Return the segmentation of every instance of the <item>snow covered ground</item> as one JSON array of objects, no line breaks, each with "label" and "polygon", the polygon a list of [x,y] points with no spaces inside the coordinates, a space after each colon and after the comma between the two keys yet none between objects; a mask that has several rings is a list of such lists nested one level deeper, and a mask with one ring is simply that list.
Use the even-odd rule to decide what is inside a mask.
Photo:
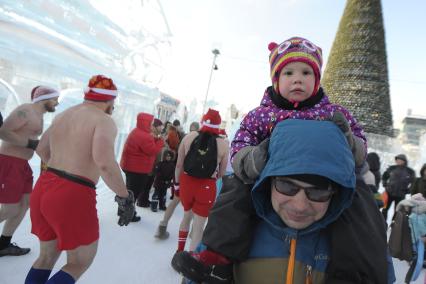
[{"label": "snow covered ground", "polygon": [[[137,208],[138,213],[142,218],[141,222],[133,223],[126,227],[117,226],[117,207],[113,200],[114,194],[101,182],[97,190],[97,205],[100,223],[100,231],[101,235],[97,255],[91,267],[80,279],[78,283],[85,284],[101,283],[106,284],[139,284],[148,283],[171,284],[180,283],[180,277],[170,265],[170,261],[177,247],[178,226],[183,213],[182,207],[178,206],[169,224],[170,239],[163,241],[156,240],[154,236],[157,226],[163,215],[162,211],[154,213],[144,208]],[[30,267],[38,255],[39,250],[37,238],[30,233],[31,225],[28,213],[15,234],[12,241],[23,247],[30,247],[31,251],[28,255],[16,257],[0,257],[0,284],[22,284]],[[404,262],[394,259],[394,265],[396,270],[397,284],[404,283],[404,278],[409,266]],[[65,255],[63,253],[54,270],[58,270],[65,262]],[[424,269],[420,276],[415,283],[423,283],[425,272]],[[38,177],[36,171],[33,176]]]}]

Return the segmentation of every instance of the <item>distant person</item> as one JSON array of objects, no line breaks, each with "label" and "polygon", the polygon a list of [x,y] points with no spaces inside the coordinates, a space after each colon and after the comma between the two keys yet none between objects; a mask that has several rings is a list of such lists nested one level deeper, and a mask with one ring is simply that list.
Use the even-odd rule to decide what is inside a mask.
[{"label": "distant person", "polygon": [[170,121],[166,121],[164,124],[164,126],[162,132],[163,137],[164,135],[167,136],[168,127],[171,123]]},{"label": "distant person", "polygon": [[179,147],[178,158],[175,173],[175,178],[176,184],[179,184],[179,192],[181,201],[184,208],[184,214],[179,228],[178,251],[184,251],[189,229],[192,220],[192,235],[189,250],[193,251],[200,242],[205,222],[207,218],[209,211],[213,205],[216,197],[216,180],[224,175],[226,168],[229,150],[228,145],[223,139],[218,137],[221,120],[219,112],[210,108],[203,116],[199,132],[192,131],[185,136]]},{"label": "distant person", "polygon": [[[177,127],[172,124],[169,124],[167,127],[166,142],[168,146],[169,149],[175,152],[175,154],[177,154],[179,145],[181,141],[180,135],[179,135]],[[177,155],[174,157],[177,158]]]},{"label": "distant person", "polygon": [[392,203],[395,203],[394,213],[399,202],[405,198],[405,195],[409,193],[410,186],[414,182],[415,178],[415,173],[408,165],[408,161],[406,155],[400,154],[395,157],[395,165],[389,166],[383,174],[382,179],[383,185],[388,195],[388,199],[387,206],[381,211],[386,221],[388,212],[388,211]]},{"label": "distant person", "polygon": [[194,121],[194,122],[191,123],[189,129],[190,133],[192,131],[199,131],[200,126],[199,123]]},{"label": "distant person", "polygon": [[426,197],[426,164],[424,164],[421,169],[420,172],[420,177],[415,179],[414,183],[412,185],[410,191],[411,195],[413,195],[417,193],[421,193],[425,199]]},{"label": "distant person", "polygon": [[3,123],[3,118],[1,112],[0,113],[0,129]]},{"label": "distant person", "polygon": [[380,169],[381,165],[380,158],[378,154],[374,152],[369,152],[367,155],[366,159],[369,166],[370,171],[374,174],[375,180],[375,184],[377,189],[379,189],[379,187],[381,180],[381,174]]},{"label": "distant person", "polygon": [[[267,46],[270,52],[269,58],[272,86],[267,87],[259,106],[248,113],[242,121],[231,144],[231,159],[235,175],[247,184],[252,184],[256,181],[266,162],[268,150],[269,138],[278,122],[288,119],[319,120],[332,120],[344,133],[353,154],[357,168],[363,165],[366,154],[366,139],[362,129],[354,117],[342,106],[330,103],[329,99],[320,85],[322,61],[322,49],[306,39],[299,37],[293,37],[279,44],[271,43]],[[250,196],[250,191],[232,188],[227,191],[225,183],[221,190],[226,193],[226,198],[219,197],[209,217],[203,237],[203,243],[209,248],[204,252],[198,253],[191,253],[199,266],[209,271],[216,264],[230,263],[234,260],[246,259],[245,253],[250,245],[249,232],[254,229],[252,225],[242,220],[249,220],[253,209]]]},{"label": "distant person", "polygon": [[[151,171],[148,175],[148,179],[141,192],[147,192],[148,194],[148,200],[149,198],[149,194],[153,185],[155,177],[155,169],[157,164],[161,161],[165,148],[163,142],[163,146],[161,150],[156,154],[155,159],[153,165],[154,165]],[[163,124],[161,120],[155,117],[152,123],[152,133],[155,138],[158,139],[164,140],[162,133],[163,128]],[[143,199],[142,195],[138,196],[143,200]],[[139,202],[143,204],[143,201]],[[138,199],[136,202],[137,202],[138,205]]]},{"label": "distant person", "polygon": [[176,129],[179,136],[179,140],[181,141],[185,135],[185,134],[179,120],[177,119],[175,119],[172,124],[173,124],[173,125]]},{"label": "distant person", "polygon": [[154,193],[152,197],[151,206],[151,210],[156,213],[158,207],[162,211],[166,211],[166,197],[167,189],[172,186],[172,182],[174,177],[175,168],[175,164],[173,161],[174,153],[168,149],[163,152],[163,156],[160,162],[155,166]]},{"label": "distant person", "polygon": [[384,204],[383,198],[376,185],[376,179],[374,173],[370,170],[369,165],[366,161],[361,169],[359,169],[359,174],[362,178],[366,185],[369,189],[373,195],[375,200],[378,207],[379,208],[383,208]]},{"label": "distant person", "polygon": [[[160,152],[164,145],[164,141],[153,125],[154,119],[153,115],[142,112],[137,115],[137,125],[129,134],[123,149],[120,165],[126,176],[126,184],[128,189],[134,193],[138,206],[147,208],[150,206],[149,197],[149,190],[147,189],[147,185],[150,179],[149,175],[152,171],[154,167],[154,163],[157,155]],[[136,222],[140,220],[140,217],[135,214],[132,222]]]},{"label": "distant person", "polygon": [[[96,193],[95,186],[101,176],[107,186],[116,194],[115,199],[122,211],[118,225],[127,225],[134,214],[133,195],[127,190],[114,154],[114,143],[117,133],[117,128],[111,116],[114,108],[114,102],[118,92],[114,83],[111,79],[101,75],[91,77],[85,92],[83,102],[66,110],[57,116],[41,138],[37,151],[42,161],[47,162],[47,170],[42,173],[35,186],[30,202],[31,212],[32,233],[38,237],[40,242],[40,251],[39,256],[28,273],[25,284],[42,283],[53,283],[70,284],[75,283],[90,266],[97,252],[99,236],[99,223],[96,206]],[[66,264],[48,280],[52,270],[62,251],[67,253]]]},{"label": "distant person", "polygon": [[0,239],[0,256],[15,256],[27,254],[30,250],[29,248],[22,248],[11,242],[12,237],[25,215],[29,206],[29,201],[33,186],[33,174],[28,162],[31,159],[38,144],[38,138],[41,134],[43,130],[43,117],[46,112],[54,112],[58,102],[59,92],[52,88],[45,86],[36,86],[31,93],[31,103],[21,105],[11,112],[9,116],[5,119],[0,131],[0,138],[2,141],[0,148],[0,181],[1,185],[0,194],[0,223],[5,221]]}]

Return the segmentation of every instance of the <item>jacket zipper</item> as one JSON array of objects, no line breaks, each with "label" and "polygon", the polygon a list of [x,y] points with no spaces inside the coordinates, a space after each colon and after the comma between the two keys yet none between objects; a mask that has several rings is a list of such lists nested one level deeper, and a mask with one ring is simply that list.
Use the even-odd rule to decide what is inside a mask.
[{"label": "jacket zipper", "polygon": [[290,242],[290,253],[288,265],[287,269],[286,282],[284,283],[289,284],[293,284],[294,273],[295,263],[295,257],[296,243],[296,239],[291,239]]},{"label": "jacket zipper", "polygon": [[312,266],[308,265],[307,264],[306,269],[305,284],[311,284],[313,283],[312,278]]}]

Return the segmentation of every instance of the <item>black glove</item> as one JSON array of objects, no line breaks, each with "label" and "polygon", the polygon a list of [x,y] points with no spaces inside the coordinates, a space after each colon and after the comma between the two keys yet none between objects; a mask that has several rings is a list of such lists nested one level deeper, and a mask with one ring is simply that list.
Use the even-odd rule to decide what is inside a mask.
[{"label": "black glove", "polygon": [[352,152],[354,157],[356,167],[361,167],[365,161],[366,155],[366,151],[364,143],[362,139],[353,135],[351,128],[348,121],[342,112],[336,110],[333,114],[330,119],[333,122],[339,127],[345,136]]},{"label": "black glove", "polygon": [[129,224],[133,217],[135,213],[134,198],[133,192],[129,191],[128,192],[129,194],[127,198],[120,197],[117,195],[115,196],[115,200],[118,204],[119,212],[119,219],[118,224],[121,226],[126,226]]},{"label": "black glove", "polygon": [[263,140],[259,145],[255,146],[248,146],[243,148],[235,154],[232,165],[234,170],[234,174],[242,180],[245,184],[249,184],[254,183],[257,178],[265,167],[268,158],[269,138]]},{"label": "black glove", "polygon": [[31,149],[35,151],[39,143],[39,140],[28,139],[28,141],[26,147],[27,148]]}]

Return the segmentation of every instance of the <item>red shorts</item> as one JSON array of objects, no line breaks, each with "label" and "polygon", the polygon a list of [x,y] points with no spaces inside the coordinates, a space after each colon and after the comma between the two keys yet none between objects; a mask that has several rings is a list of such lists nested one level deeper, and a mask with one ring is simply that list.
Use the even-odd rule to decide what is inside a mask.
[{"label": "red shorts", "polygon": [[27,160],[15,157],[0,154],[0,203],[8,203],[10,204],[19,202],[24,194],[31,193],[33,184],[33,174],[30,166]]},{"label": "red shorts", "polygon": [[198,215],[203,217],[207,217],[210,210],[213,206],[215,200],[216,194],[216,180],[209,178],[200,178],[192,177],[184,173],[180,175],[179,183],[180,182],[179,194],[181,201],[185,211],[192,209],[193,212]]},{"label": "red shorts", "polygon": [[96,203],[96,190],[59,176],[49,171],[47,171],[41,174],[37,181],[30,199],[30,214],[32,225],[32,233],[38,236],[41,241],[49,241],[57,239],[57,246],[58,250],[72,250],[82,245],[88,245],[99,239],[99,221],[97,216]]}]

